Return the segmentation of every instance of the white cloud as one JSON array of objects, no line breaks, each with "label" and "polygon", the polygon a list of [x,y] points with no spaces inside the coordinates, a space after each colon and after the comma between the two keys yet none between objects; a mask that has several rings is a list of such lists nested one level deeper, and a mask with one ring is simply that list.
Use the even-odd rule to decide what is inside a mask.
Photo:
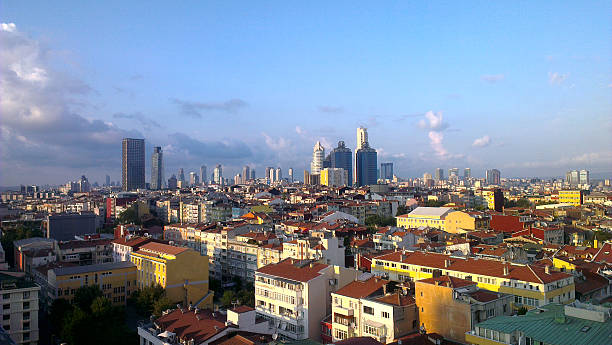
[{"label": "white cloud", "polygon": [[490,135],[488,135],[483,136],[483,137],[475,139],[472,145],[474,147],[485,147],[490,145],[491,144],[491,140],[489,136]]},{"label": "white cloud", "polygon": [[420,120],[418,124],[420,128],[433,130],[436,131],[441,131],[447,128],[448,126],[443,120],[442,112],[435,113],[432,111],[428,111],[424,116],[425,118]]},{"label": "white cloud", "polygon": [[549,72],[548,77],[549,83],[552,85],[558,85],[562,83],[566,80],[568,76],[567,74],[563,74],[556,72]]},{"label": "white cloud", "polygon": [[277,139],[275,139],[271,137],[267,134],[266,133],[262,133],[263,138],[264,137],[266,145],[271,149],[275,151],[284,151],[290,147],[291,146],[291,142],[287,139],[280,137]]},{"label": "white cloud", "polygon": [[491,83],[495,83],[501,81],[502,81],[505,79],[505,75],[503,74],[490,74],[488,75],[484,75],[480,78],[484,81]]},{"label": "white cloud", "polygon": [[443,133],[435,131],[431,131],[427,134],[430,140],[430,145],[435,152],[437,156],[441,157],[439,158],[444,158],[448,155],[448,151],[444,148],[443,143],[444,136]]},{"label": "white cloud", "polygon": [[300,126],[296,126],[295,129],[296,133],[299,135],[305,135],[306,133],[306,131],[302,128]]},{"label": "white cloud", "polygon": [[11,32],[15,32],[16,30],[17,29],[15,24],[13,23],[1,23],[0,28],[3,31]]}]

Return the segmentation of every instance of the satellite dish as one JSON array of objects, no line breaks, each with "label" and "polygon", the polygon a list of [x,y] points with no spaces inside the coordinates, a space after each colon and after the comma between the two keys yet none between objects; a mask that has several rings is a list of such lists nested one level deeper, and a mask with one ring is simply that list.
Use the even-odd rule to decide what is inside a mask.
[{"label": "satellite dish", "polygon": [[272,335],[272,339],[275,340],[278,338],[278,335],[279,334],[275,333]]}]

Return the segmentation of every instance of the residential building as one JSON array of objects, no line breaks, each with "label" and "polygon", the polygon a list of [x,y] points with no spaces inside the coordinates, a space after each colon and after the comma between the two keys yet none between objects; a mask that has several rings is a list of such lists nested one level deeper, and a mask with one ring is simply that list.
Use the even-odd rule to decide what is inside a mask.
[{"label": "residential building", "polygon": [[397,226],[408,229],[411,228],[428,227],[440,229],[444,230],[446,225],[445,220],[446,216],[454,210],[446,207],[418,207],[406,215],[396,216]]},{"label": "residential building", "polygon": [[88,212],[83,212],[78,214],[76,213],[54,214],[48,215],[45,222],[46,230],[46,237],[52,239],[59,241],[65,241],[74,240],[76,236],[96,233],[96,214]]},{"label": "residential building", "polygon": [[144,237],[134,236],[128,235],[123,237],[117,238],[112,241],[112,250],[113,262],[130,261],[130,255],[133,251],[137,251],[140,246],[152,241],[152,239],[148,237]]},{"label": "residential building", "polygon": [[55,240],[46,238],[35,237],[27,239],[19,240],[13,242],[14,250],[14,269],[21,271],[28,273],[31,273],[33,268],[47,264],[56,261],[55,251],[57,244]]},{"label": "residential building", "polygon": [[312,159],[310,173],[313,174],[319,174],[319,173],[323,168],[323,161],[325,157],[325,150],[319,141],[318,140],[313,149],[313,157]]},{"label": "residential building", "polygon": [[156,190],[163,189],[164,178],[163,155],[162,148],[158,146],[154,148],[152,156],[151,175],[151,180],[150,187],[152,190]]},{"label": "residential building", "polygon": [[323,262],[330,265],[344,266],[345,262],[345,249],[341,240],[330,231],[324,231],[320,232],[312,232],[312,237],[300,238],[282,243],[283,248],[282,259],[291,258],[301,260],[315,260]]},{"label": "residential building", "polygon": [[466,333],[465,338],[467,343],[479,345],[526,344],[531,345],[539,344],[562,345],[587,344],[592,345],[607,345],[611,343],[612,335],[612,321],[610,317],[612,308],[575,302],[570,305],[562,305],[553,303],[528,311],[525,315],[517,316],[500,316],[486,320],[475,325],[475,329]]},{"label": "residential building", "polygon": [[479,289],[475,282],[450,276],[440,276],[421,280],[415,281],[415,298],[418,309],[420,328],[422,332],[441,334],[445,338],[460,342],[465,343],[465,334],[474,328],[477,323],[501,315],[510,315],[512,311],[510,304],[513,296]]},{"label": "residential building", "polygon": [[464,171],[464,178],[467,179],[471,178],[471,169],[469,168],[465,168]]},{"label": "residential building", "polygon": [[582,185],[589,185],[590,181],[590,175],[588,170],[582,169],[584,170],[580,170],[579,175],[579,184]]},{"label": "residential building", "polygon": [[122,142],[122,187],[123,191],[130,191],[145,188],[145,143],[143,139],[124,138]]},{"label": "residential building", "polygon": [[444,217],[445,223],[444,231],[451,233],[463,233],[480,229],[487,229],[490,221],[490,217],[487,213],[477,212],[451,211]]},{"label": "residential building", "polygon": [[409,249],[414,249],[418,241],[418,237],[416,235],[401,228],[389,226],[381,229],[372,235],[372,241],[376,250],[386,250]]},{"label": "residential building", "polygon": [[130,253],[131,262],[137,266],[138,273],[137,282],[139,288],[156,284],[164,288],[169,299],[174,302],[179,302],[185,305],[192,304],[204,307],[212,306],[213,292],[209,290],[209,261],[207,256],[201,256],[199,252],[186,248],[182,248],[164,244],[151,242],[141,246],[138,251]]},{"label": "residential building", "polygon": [[583,202],[584,192],[581,190],[576,189],[572,190],[560,190],[558,199],[559,203],[565,203],[570,204],[575,206],[579,206],[583,204]]},{"label": "residential building", "polygon": [[223,180],[222,167],[220,164],[217,164],[213,171],[213,181],[214,183],[219,185],[223,184]]},{"label": "residential building", "polygon": [[4,273],[0,273],[0,315],[2,315],[2,319],[0,324],[13,341],[18,344],[38,344],[39,338],[39,327],[38,323],[39,305],[39,297],[40,287],[34,283],[25,279],[24,274]]},{"label": "residential building", "polygon": [[351,269],[323,264],[310,260],[286,259],[278,263],[268,265],[258,269],[255,274],[255,301],[257,314],[270,322],[281,339],[302,340],[309,338],[315,340],[320,339],[320,323],[323,318],[331,313],[331,294],[354,280],[359,272]]},{"label": "residential building", "polygon": [[94,239],[90,240],[77,240],[57,243],[56,252],[59,261],[74,263],[78,265],[89,265],[113,262],[113,248],[111,243],[112,239]]},{"label": "residential building", "polygon": [[497,211],[502,213],[504,204],[504,196],[502,190],[498,188],[494,188],[496,189],[490,190],[482,191],[482,196],[486,202],[488,209]]},{"label": "residential building", "polygon": [[552,270],[547,266],[510,263],[500,261],[465,257],[457,257],[439,253],[408,251],[400,251],[373,258],[371,269],[373,274],[387,277],[391,280],[398,281],[429,279],[437,275],[445,275],[473,281],[482,289],[513,295],[514,300],[512,305],[515,309],[521,307],[532,308],[551,303],[571,303],[575,298],[575,288],[574,279],[572,275]]},{"label": "residential building", "polygon": [[77,289],[83,286],[98,286],[102,292],[103,296],[116,305],[125,305],[128,297],[138,289],[137,282],[137,271],[136,266],[131,262],[126,261],[122,262],[115,262],[91,265],[65,267],[50,269],[47,273],[47,280],[51,299],[61,298],[72,302]]}]

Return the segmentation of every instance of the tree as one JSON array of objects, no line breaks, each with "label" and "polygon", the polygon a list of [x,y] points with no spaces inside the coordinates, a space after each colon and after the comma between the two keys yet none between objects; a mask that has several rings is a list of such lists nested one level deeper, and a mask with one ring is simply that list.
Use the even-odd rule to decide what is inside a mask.
[{"label": "tree", "polygon": [[408,208],[404,205],[399,205],[397,209],[397,215],[403,215],[408,213]]},{"label": "tree", "polygon": [[59,334],[64,324],[66,319],[72,311],[73,307],[67,300],[60,298],[53,300],[50,309],[50,317],[49,317],[52,328],[55,333]]},{"label": "tree", "polygon": [[525,307],[523,306],[519,308],[517,312],[518,315],[525,315],[527,312],[529,310]]},{"label": "tree", "polygon": [[102,292],[99,287],[100,286],[94,285],[89,286],[83,286],[77,289],[72,303],[82,310],[86,312],[90,312],[92,304],[97,297],[102,297]]},{"label": "tree", "polygon": [[249,306],[254,307],[255,303],[255,298],[253,290],[245,289],[244,289],[239,292],[238,297],[240,304]]},{"label": "tree", "polygon": [[173,304],[165,295],[155,301],[153,305],[153,314],[158,317],[162,315],[162,312],[173,307]]},{"label": "tree", "polygon": [[394,217],[384,217],[377,215],[371,215],[366,218],[365,223],[366,226],[395,226],[396,222]]},{"label": "tree", "polygon": [[226,290],[223,295],[221,299],[221,304],[226,308],[227,308],[231,307],[233,302],[234,302],[236,296],[234,291],[230,290]]},{"label": "tree", "polygon": [[155,285],[151,286],[148,286],[132,294],[129,300],[131,304],[133,303],[136,309],[139,314],[147,317],[153,313],[154,309],[154,302],[165,296],[165,292],[164,288],[159,285]]},{"label": "tree", "polygon": [[425,202],[425,206],[430,207],[441,207],[445,205],[445,203],[444,201],[434,200],[428,200]]},{"label": "tree", "polygon": [[138,213],[135,206],[133,205],[128,208],[119,214],[118,219],[119,223],[122,224],[138,224],[140,223],[140,219],[138,217]]}]

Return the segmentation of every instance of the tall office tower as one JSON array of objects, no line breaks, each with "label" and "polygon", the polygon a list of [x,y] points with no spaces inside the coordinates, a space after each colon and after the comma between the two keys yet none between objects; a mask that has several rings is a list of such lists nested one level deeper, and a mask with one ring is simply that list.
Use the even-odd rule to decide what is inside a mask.
[{"label": "tall office tower", "polygon": [[572,170],[571,173],[570,185],[575,186],[577,186],[580,182],[580,172],[577,170]]},{"label": "tall office tower", "polygon": [[199,180],[198,175],[194,172],[190,172],[189,177],[190,175],[189,184],[192,188],[193,187],[198,185],[199,184]]},{"label": "tall office tower", "polygon": [[293,183],[294,182],[293,173],[293,168],[289,168],[288,173],[288,178],[290,183]]},{"label": "tall office tower", "polygon": [[377,184],[377,153],[375,149],[369,147],[369,146],[366,142],[366,145],[360,149],[356,150],[356,174],[355,178],[357,187],[368,185]]},{"label": "tall office tower", "polygon": [[459,169],[457,168],[453,168],[449,169],[449,178],[453,176],[454,176],[458,177]]},{"label": "tall office tower", "polygon": [[501,180],[501,175],[499,170],[495,169],[490,169],[492,170],[486,170],[486,181],[488,185],[499,185]]},{"label": "tall office tower", "polygon": [[241,183],[245,183],[249,180],[250,176],[250,167],[247,165],[245,165],[242,170],[241,179]]},{"label": "tall office tower", "polygon": [[222,166],[219,164],[217,164],[213,171],[213,179],[214,183],[219,184],[219,185],[223,184]]},{"label": "tall office tower", "polygon": [[200,177],[201,181],[200,181],[202,185],[206,185],[207,181],[207,169],[206,165],[202,165],[200,168]]},{"label": "tall office tower", "polygon": [[393,163],[381,163],[380,168],[381,179],[388,180],[392,180],[393,178]]},{"label": "tall office tower", "polygon": [[270,168],[269,173],[268,180],[269,178],[270,183],[278,182],[277,181],[277,173],[276,169],[272,168]]},{"label": "tall office tower", "polygon": [[323,163],[325,156],[325,150],[318,140],[313,149],[313,156],[311,164],[311,174],[318,174],[323,167]]},{"label": "tall office tower", "polygon": [[469,168],[465,168],[464,171],[464,178],[467,179],[471,178],[471,169]]},{"label": "tall office tower", "polygon": [[91,189],[90,183],[89,183],[87,178],[86,178],[83,174],[77,183],[77,186],[78,192],[85,193],[85,192],[89,192]]},{"label": "tall office tower", "polygon": [[331,153],[327,155],[323,161],[322,169],[331,167]]},{"label": "tall office tower", "polygon": [[352,156],[352,152],[350,148],[346,147],[344,141],[339,141],[337,147],[333,149],[330,154],[331,158],[331,168],[341,168],[346,170],[348,176],[347,185],[352,187],[353,179]]},{"label": "tall office tower", "polygon": [[582,185],[588,185],[590,181],[589,175],[590,175],[588,170],[582,169],[584,170],[580,170],[579,175],[579,184]]},{"label": "tall office tower", "polygon": [[163,188],[163,183],[164,179],[163,172],[163,155],[161,147],[154,147],[152,156],[151,175],[151,179],[150,188],[153,190],[158,190]]},{"label": "tall office tower", "polygon": [[173,174],[168,180],[168,188],[172,190],[177,188],[178,186],[178,182],[176,176]]},{"label": "tall office tower", "polygon": [[265,175],[264,178],[270,183],[273,181],[270,181],[270,171],[274,168],[270,167],[266,167],[265,171]]},{"label": "tall office tower", "polygon": [[124,191],[128,191],[145,188],[145,143],[143,139],[124,138],[122,142],[122,188]]},{"label": "tall office tower", "polygon": [[255,180],[256,178],[256,173],[254,168],[251,168],[250,173],[250,178],[251,180]]},{"label": "tall office tower", "polygon": [[276,172],[276,181],[278,182],[282,181],[282,171],[280,167],[277,167]]},{"label": "tall office tower", "polygon": [[359,149],[364,148],[367,143],[368,145],[368,137],[367,128],[359,127],[357,130],[357,149]]},{"label": "tall office tower", "polygon": [[436,181],[439,181],[444,179],[444,173],[442,168],[436,168],[435,170],[434,177]]},{"label": "tall office tower", "polygon": [[106,175],[105,184],[105,186],[110,186],[111,182],[110,177],[109,175]]},{"label": "tall office tower", "polygon": [[177,181],[183,183],[181,184],[185,184],[185,177],[183,168],[179,168],[178,177]]}]

